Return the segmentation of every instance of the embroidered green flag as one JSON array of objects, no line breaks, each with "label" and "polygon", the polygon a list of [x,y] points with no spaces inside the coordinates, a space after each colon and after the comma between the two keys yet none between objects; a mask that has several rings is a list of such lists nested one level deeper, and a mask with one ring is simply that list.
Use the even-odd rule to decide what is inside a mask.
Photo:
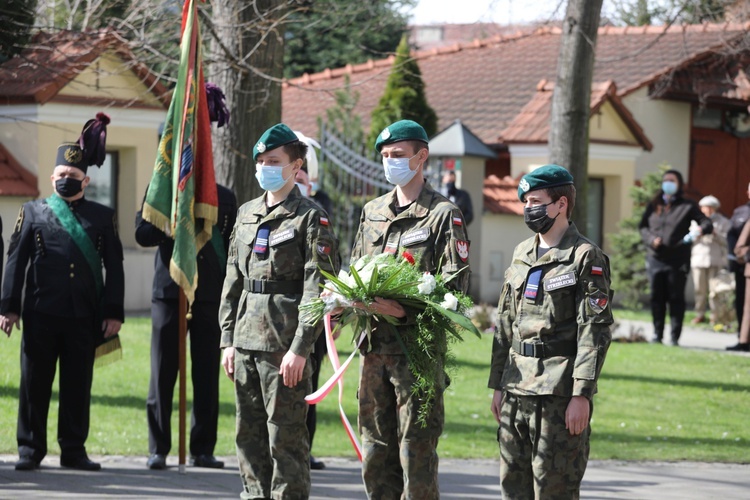
[{"label": "embroidered green flag", "polygon": [[218,218],[218,200],[213,163],[210,125],[201,57],[201,41],[195,0],[184,2],[183,10],[180,65],[177,82],[168,111],[165,126],[160,142],[151,181],[147,192],[142,214],[144,219],[161,229],[174,239],[174,248],[170,264],[170,276],[183,289],[189,304],[193,303],[198,282],[197,255],[200,250],[212,237],[212,228]]}]

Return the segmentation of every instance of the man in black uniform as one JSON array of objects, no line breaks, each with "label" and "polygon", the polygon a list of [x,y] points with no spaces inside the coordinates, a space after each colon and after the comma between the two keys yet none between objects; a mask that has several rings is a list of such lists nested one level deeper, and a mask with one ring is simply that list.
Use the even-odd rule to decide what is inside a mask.
[{"label": "man in black uniform", "polygon": [[[61,450],[60,464],[64,467],[94,471],[102,467],[89,459],[85,449],[89,428],[90,398],[96,344],[118,333],[124,318],[124,280],[122,247],[117,231],[115,212],[110,208],[85,199],[84,190],[91,180],[86,174],[87,167],[93,164],[101,165],[104,159],[103,135],[109,118],[101,113],[84,127],[84,137],[89,130],[96,132],[98,147],[85,140],[83,149],[76,143],[63,144],[58,149],[56,165],[51,178],[55,193],[46,199],[27,202],[22,207],[11,238],[0,306],[0,326],[9,336],[14,325],[19,326],[19,317],[23,314],[21,353],[21,374],[17,436],[19,459],[15,466],[16,470],[37,469],[47,452],[47,416],[58,357],[60,362],[58,440]],[[26,291],[22,310],[22,291],[25,283]],[[104,280],[102,266],[107,272]]]},{"label": "man in black uniform", "polygon": [[[212,240],[204,245],[197,258],[199,280],[194,302],[191,309],[192,319],[188,321],[192,364],[193,400],[190,441],[191,464],[198,467],[221,468],[225,465],[213,456],[217,433],[219,398],[220,348],[219,305],[226,269],[226,251],[236,218],[237,204],[235,195],[226,187],[217,185],[219,205],[218,221],[214,227]],[[175,240],[144,219],[139,211],[136,218],[136,242],[145,247],[159,246],[155,256],[155,271],[153,283],[152,308],[151,374],[147,404],[147,419],[149,430],[149,458],[147,464],[150,469],[166,469],[166,456],[171,448],[171,418],[173,394],[178,372],[179,320],[178,285],[171,279],[169,269]]]}]

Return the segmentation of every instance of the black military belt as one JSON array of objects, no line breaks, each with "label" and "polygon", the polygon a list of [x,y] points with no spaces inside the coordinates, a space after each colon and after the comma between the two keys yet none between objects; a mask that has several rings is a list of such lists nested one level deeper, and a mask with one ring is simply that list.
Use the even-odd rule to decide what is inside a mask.
[{"label": "black military belt", "polygon": [[548,343],[536,342],[524,342],[519,339],[515,338],[512,341],[512,347],[515,352],[523,356],[538,358],[546,358],[556,356],[575,356],[577,352],[577,343],[572,341],[564,341]]},{"label": "black military belt", "polygon": [[245,290],[251,293],[264,294],[302,294],[304,283],[302,280],[289,280],[285,281],[275,280],[262,280],[244,279],[244,286]]}]

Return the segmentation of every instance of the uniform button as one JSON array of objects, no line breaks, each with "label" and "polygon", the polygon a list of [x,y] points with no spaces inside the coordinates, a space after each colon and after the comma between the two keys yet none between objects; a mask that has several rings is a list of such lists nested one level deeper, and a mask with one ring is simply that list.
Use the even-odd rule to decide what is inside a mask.
[{"label": "uniform button", "polygon": [[75,265],[74,263],[71,263],[70,266],[71,269],[74,269]]},{"label": "uniform button", "polygon": [[74,278],[75,274],[74,273],[70,273],[70,278]]}]

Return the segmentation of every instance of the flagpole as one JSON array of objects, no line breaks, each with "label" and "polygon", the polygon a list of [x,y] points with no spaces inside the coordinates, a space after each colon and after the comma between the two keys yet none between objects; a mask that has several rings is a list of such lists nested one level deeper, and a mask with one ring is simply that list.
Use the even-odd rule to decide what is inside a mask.
[{"label": "flagpole", "polygon": [[186,454],[186,352],[187,330],[187,299],[182,288],[180,286],[178,299],[179,305],[179,345],[178,349],[179,355],[179,410],[178,414],[179,436],[179,474],[185,474]]}]

